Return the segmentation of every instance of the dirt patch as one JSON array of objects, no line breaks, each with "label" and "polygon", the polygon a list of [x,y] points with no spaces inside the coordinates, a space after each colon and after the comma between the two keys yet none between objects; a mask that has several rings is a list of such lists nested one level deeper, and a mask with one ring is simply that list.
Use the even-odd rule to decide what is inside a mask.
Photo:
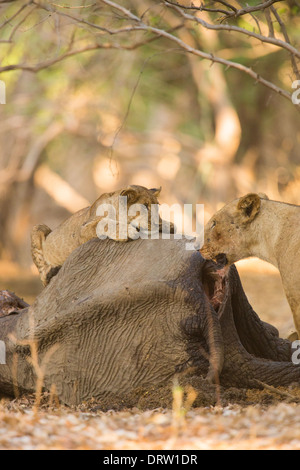
[{"label": "dirt patch", "polygon": [[[176,391],[180,390],[182,399],[179,406],[183,408],[206,408],[217,407],[224,408],[230,406],[237,405],[242,408],[250,406],[260,406],[264,407],[275,406],[281,403],[289,403],[300,404],[300,387],[297,383],[287,387],[271,387],[259,389],[241,389],[233,387],[226,388],[210,384],[203,378],[195,376],[185,378],[179,382],[171,382],[163,386],[147,389],[137,389],[127,397],[118,397],[118,395],[111,395],[101,400],[93,400],[81,404],[75,407],[69,407],[61,405],[47,392],[43,393],[39,406],[39,410],[51,410],[55,406],[71,411],[107,412],[112,410],[118,412],[133,409],[143,411],[158,409],[174,409],[174,403]],[[17,399],[1,398],[7,410],[32,409],[35,403],[35,394],[25,395]]]},{"label": "dirt patch", "polygon": [[[39,409],[51,411],[54,406],[70,411],[107,412],[113,411],[117,412],[133,410],[145,411],[159,409],[171,410],[178,406],[183,409],[200,408],[211,408],[215,407],[224,408],[237,405],[242,408],[250,406],[260,406],[265,408],[278,405],[279,403],[300,404],[300,384],[293,384],[288,387],[279,387],[265,386],[268,388],[254,389],[248,389],[232,387],[226,388],[208,383],[204,378],[197,376],[188,376],[160,386],[148,388],[140,388],[135,390],[126,397],[119,397],[116,393],[99,400],[92,399],[75,407],[69,407],[59,404],[58,400],[46,391],[40,400]],[[16,399],[2,398],[2,403],[5,403],[6,410],[32,409],[35,404],[35,394],[29,394]],[[176,396],[179,389],[181,398],[179,405]]]},{"label": "dirt patch", "polygon": [[[267,406],[276,405],[281,402],[292,403],[300,403],[300,386],[296,384],[289,387],[271,387],[259,389],[241,389],[233,387],[227,388],[210,384],[204,378],[197,376],[191,376],[182,378],[178,383],[170,382],[161,386],[135,390],[127,397],[119,397],[116,395],[111,395],[98,401],[93,401],[87,404],[89,410],[106,412],[110,410],[121,411],[136,408],[142,411],[161,408],[166,409],[170,409],[174,408],[174,396],[176,392],[176,387],[181,390],[182,402],[183,408],[187,402],[189,407],[198,408],[219,406],[220,407],[226,407],[232,405],[237,405],[244,407],[255,405]],[[194,396],[191,403],[191,395]]]},{"label": "dirt patch", "polygon": [[[287,393],[293,395],[296,401],[300,401],[300,387],[279,388],[274,391],[266,390],[244,390],[232,388],[220,390],[222,406],[213,404],[218,402],[218,395],[215,388],[198,377],[186,377],[181,383],[182,401],[176,399],[178,384],[161,387],[156,390],[136,391],[138,399],[137,406],[126,408],[126,405],[133,405],[135,400],[119,402],[116,396],[115,401],[99,403],[91,402],[72,408],[61,406],[48,394],[44,394],[38,410],[34,408],[35,399],[34,395],[23,397],[17,400],[0,400],[0,449],[41,450],[67,449],[82,450],[174,450],[178,449],[201,450],[300,450],[300,404],[288,402],[280,393]],[[199,392],[191,407],[191,386]]]}]

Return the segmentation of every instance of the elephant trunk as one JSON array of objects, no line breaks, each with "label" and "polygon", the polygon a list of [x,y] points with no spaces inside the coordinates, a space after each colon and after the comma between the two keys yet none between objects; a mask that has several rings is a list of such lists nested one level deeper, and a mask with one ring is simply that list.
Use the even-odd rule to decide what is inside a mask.
[{"label": "elephant trunk", "polygon": [[212,383],[219,383],[219,377],[222,371],[224,363],[224,343],[220,320],[221,317],[227,303],[229,294],[228,271],[223,269],[217,269],[217,264],[207,261],[203,268],[203,276],[202,280],[204,289],[206,294],[205,304],[205,319],[202,330],[205,339],[209,349],[209,368],[207,376],[207,380]]}]

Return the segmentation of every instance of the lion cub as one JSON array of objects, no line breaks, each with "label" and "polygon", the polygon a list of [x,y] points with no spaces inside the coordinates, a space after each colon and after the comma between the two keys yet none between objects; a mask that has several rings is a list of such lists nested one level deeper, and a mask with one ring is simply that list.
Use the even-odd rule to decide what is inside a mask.
[{"label": "lion cub", "polygon": [[269,200],[267,196],[259,194],[249,194],[228,204],[214,215],[205,228],[204,245],[200,251],[205,258],[223,260],[227,264],[232,264],[242,259],[250,257],[257,257],[270,263],[279,269],[286,295],[292,311],[295,325],[300,339],[300,206]]},{"label": "lion cub", "polygon": [[[77,247],[93,238],[107,237],[120,241],[137,238],[137,231],[151,231],[152,216],[151,205],[157,209],[157,213],[154,212],[156,220],[152,222],[157,225],[157,230],[162,231],[162,221],[158,214],[158,196],[162,189],[148,189],[141,186],[132,185],[125,189],[101,195],[92,205],[77,212],[52,231],[49,227],[43,224],[34,226],[31,235],[31,250],[33,260],[39,271],[43,284],[47,285],[52,277],[57,273],[66,259]],[[109,221],[113,221],[115,230],[108,233],[99,225],[108,214]],[[131,207],[136,204],[144,210],[139,212],[135,210],[130,212]],[[121,214],[121,210],[125,211],[126,218],[123,224]],[[112,215],[105,209],[113,209]],[[170,230],[174,232],[174,227],[171,223]],[[126,201],[124,207],[120,202],[124,203]],[[98,214],[100,208],[102,213]]]}]

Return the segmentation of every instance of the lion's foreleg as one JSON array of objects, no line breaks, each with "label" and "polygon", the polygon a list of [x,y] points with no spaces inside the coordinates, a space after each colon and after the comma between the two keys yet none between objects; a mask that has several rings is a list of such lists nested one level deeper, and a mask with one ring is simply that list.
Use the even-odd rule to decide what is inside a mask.
[{"label": "lion's foreleg", "polygon": [[35,225],[32,230],[31,235],[31,252],[34,263],[37,267],[43,284],[47,285],[49,281],[49,274],[53,268],[48,265],[44,258],[43,245],[47,237],[51,233],[51,229],[46,225],[42,224],[43,225]]}]

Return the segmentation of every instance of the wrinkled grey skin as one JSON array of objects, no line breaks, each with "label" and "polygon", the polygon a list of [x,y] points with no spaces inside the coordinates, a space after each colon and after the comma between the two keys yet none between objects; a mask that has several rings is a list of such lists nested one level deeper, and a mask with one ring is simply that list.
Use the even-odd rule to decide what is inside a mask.
[{"label": "wrinkled grey skin", "polygon": [[[216,371],[223,385],[255,387],[257,379],[272,385],[285,385],[300,380],[300,368],[291,363],[291,344],[279,338],[275,329],[259,320],[246,299],[235,268],[231,268],[226,284],[224,299],[218,313],[212,307],[206,294],[214,284],[207,266],[199,252],[185,250],[185,240],[139,240],[122,245],[111,240],[94,239],[81,246],[71,254],[60,271],[39,296],[34,304],[20,313],[0,318],[0,340],[5,341],[7,352],[7,365],[0,365],[0,393],[13,395],[13,354],[18,353],[17,381],[19,392],[35,391],[36,375],[28,359],[31,350],[25,343],[33,338],[38,342],[40,364],[46,360],[44,384],[47,391],[54,383],[59,397],[65,404],[76,404],[92,398],[99,399],[111,395],[125,396],[139,388],[162,384],[187,367],[196,367],[198,373],[214,380]],[[8,336],[12,332],[18,340],[17,346]],[[210,367],[206,358],[210,356]],[[56,344],[58,349],[50,350]]]}]

